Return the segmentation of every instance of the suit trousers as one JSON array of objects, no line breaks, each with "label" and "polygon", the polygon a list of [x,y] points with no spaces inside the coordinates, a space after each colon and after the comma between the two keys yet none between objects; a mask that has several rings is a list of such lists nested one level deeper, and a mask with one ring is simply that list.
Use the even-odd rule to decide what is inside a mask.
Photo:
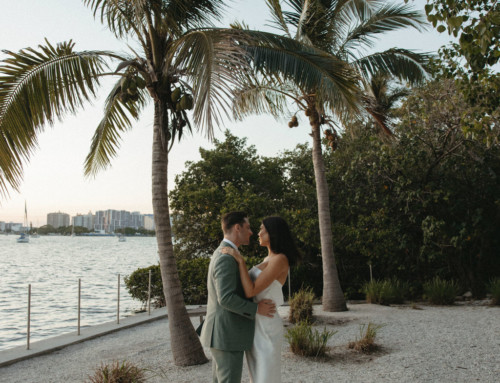
[{"label": "suit trousers", "polygon": [[213,348],[210,348],[212,356],[212,365],[213,383],[240,383],[242,375],[243,361],[244,351],[226,351]]}]

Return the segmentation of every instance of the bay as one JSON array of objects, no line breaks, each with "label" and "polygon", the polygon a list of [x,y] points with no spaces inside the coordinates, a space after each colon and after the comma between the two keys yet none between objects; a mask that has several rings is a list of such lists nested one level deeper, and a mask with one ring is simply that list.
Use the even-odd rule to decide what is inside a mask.
[{"label": "bay", "polygon": [[77,330],[78,279],[81,279],[81,329],[87,327],[116,320],[117,308],[118,274],[120,274],[120,317],[130,315],[141,306],[140,302],[132,299],[126,290],[123,278],[139,268],[159,263],[156,237],[127,237],[126,242],[119,242],[117,237],[89,237],[43,236],[36,238],[30,238],[30,243],[16,243],[16,235],[0,235],[0,350],[26,344],[28,285],[31,284],[31,342]]}]

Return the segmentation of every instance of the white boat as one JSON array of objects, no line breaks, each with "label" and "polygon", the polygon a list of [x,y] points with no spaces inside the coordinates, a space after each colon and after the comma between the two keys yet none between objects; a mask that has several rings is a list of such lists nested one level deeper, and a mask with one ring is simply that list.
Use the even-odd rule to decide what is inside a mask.
[{"label": "white boat", "polygon": [[122,234],[121,233],[118,237],[118,241],[121,242],[126,242],[126,237]]},{"label": "white boat", "polygon": [[17,243],[29,243],[29,235],[24,233],[21,233],[19,238],[17,238]]},{"label": "white boat", "polygon": [[[29,237],[28,233],[22,232],[21,231],[19,239],[18,237],[17,239],[17,243],[29,243]],[[25,201],[25,212],[23,226],[24,230],[26,230],[28,226],[27,212],[27,208],[26,203]]]}]

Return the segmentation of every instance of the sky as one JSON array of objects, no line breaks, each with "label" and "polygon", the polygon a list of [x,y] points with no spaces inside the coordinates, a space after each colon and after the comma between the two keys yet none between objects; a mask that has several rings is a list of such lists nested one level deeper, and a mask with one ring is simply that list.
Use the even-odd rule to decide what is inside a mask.
[{"label": "sky", "polygon": [[[102,116],[103,103],[112,86],[109,81],[104,82],[96,100],[86,105],[75,115],[69,115],[40,134],[38,148],[24,166],[24,175],[19,191],[11,190],[8,197],[0,196],[0,221],[11,222],[23,222],[25,201],[28,209],[28,219],[36,227],[46,224],[46,214],[59,211],[72,215],[109,209],[139,211],[144,214],[152,213],[151,190],[152,106],[148,106],[131,130],[122,135],[121,147],[110,168],[100,172],[95,178],[86,178],[83,173],[83,165],[88,152],[93,134]],[[14,51],[43,44],[45,39],[54,44],[72,39],[76,43],[75,50],[110,50],[122,52],[128,52],[127,42],[117,40],[99,21],[94,19],[90,10],[84,6],[82,0],[1,0],[4,5],[0,14],[0,49]],[[227,121],[223,126],[215,127],[215,139],[223,139],[223,131],[228,128],[237,137],[246,137],[248,143],[255,146],[259,154],[266,156],[275,156],[284,150],[293,149],[297,144],[310,141],[308,124],[302,122],[298,128],[288,129],[287,118],[277,121],[269,116],[254,116],[239,122]],[[429,26],[427,32],[420,33],[414,30],[401,31],[381,36],[375,47],[376,51],[394,47],[402,47],[420,52],[435,52],[450,40],[446,34],[439,34]],[[174,188],[174,177],[184,171],[186,161],[200,161],[199,148],[211,149],[213,145],[202,132],[193,131],[193,135],[186,135],[180,143],[176,142],[170,154],[169,165],[169,189]],[[267,6],[264,0],[228,0],[229,6],[222,27],[236,20],[243,21],[254,29],[270,30]],[[423,10],[426,0],[409,0],[415,9]],[[5,59],[5,54],[0,52],[0,60]]]}]

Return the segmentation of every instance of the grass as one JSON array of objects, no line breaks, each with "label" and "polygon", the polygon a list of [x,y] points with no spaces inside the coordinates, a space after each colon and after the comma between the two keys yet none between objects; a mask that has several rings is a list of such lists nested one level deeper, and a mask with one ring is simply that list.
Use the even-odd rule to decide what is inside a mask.
[{"label": "grass", "polygon": [[496,278],[491,280],[489,286],[489,290],[492,296],[492,299],[491,304],[494,305],[500,305],[500,278]]},{"label": "grass", "polygon": [[385,325],[378,325],[370,322],[366,325],[367,324],[360,325],[360,337],[355,341],[348,343],[348,348],[364,353],[370,353],[377,350],[379,347],[375,342],[378,330]]},{"label": "grass", "polygon": [[142,383],[146,381],[145,374],[145,370],[127,361],[120,362],[116,361],[109,364],[103,364],[98,368],[96,370],[93,376],[89,376],[88,383]]},{"label": "grass", "polygon": [[311,323],[313,319],[313,310],[314,294],[311,288],[307,289],[301,289],[293,295],[290,301],[289,321],[295,324],[306,321]]},{"label": "grass", "polygon": [[435,277],[435,278],[428,282],[424,283],[424,295],[429,302],[433,304],[442,305],[452,305],[459,290],[458,284],[452,280],[451,281],[443,280],[439,277]]},{"label": "grass", "polygon": [[374,280],[365,284],[363,289],[365,293],[367,302],[372,303],[385,305],[394,304],[399,304],[403,303],[409,292],[409,287],[407,283],[394,278],[381,281],[379,280]]},{"label": "grass", "polygon": [[321,333],[316,329],[313,330],[311,324],[304,320],[292,328],[287,330],[285,336],[289,343],[292,352],[297,355],[309,357],[320,357],[325,355],[328,350],[327,344],[328,340],[338,331],[329,331],[325,328]]}]

